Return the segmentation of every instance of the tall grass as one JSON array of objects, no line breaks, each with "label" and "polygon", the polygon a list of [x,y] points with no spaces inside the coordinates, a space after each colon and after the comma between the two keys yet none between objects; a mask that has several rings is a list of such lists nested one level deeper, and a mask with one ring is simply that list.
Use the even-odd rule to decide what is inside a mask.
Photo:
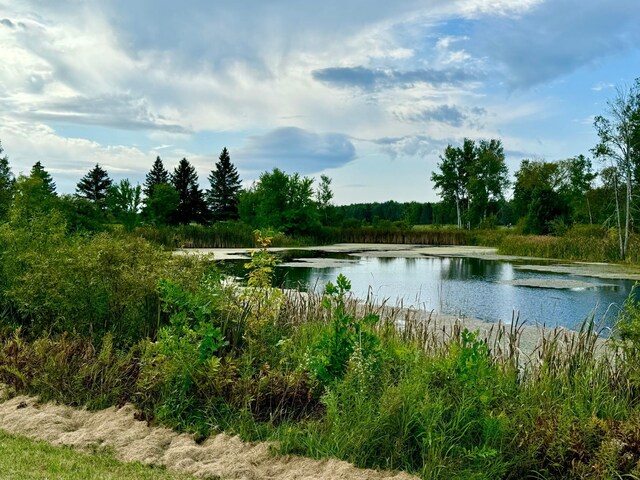
[{"label": "tall grass", "polygon": [[[251,440],[278,439],[281,451],[318,457],[335,456],[365,467],[408,470],[426,478],[610,478],[620,475],[637,475],[640,458],[640,420],[636,377],[620,344],[608,344],[599,337],[592,319],[576,332],[560,329],[541,331],[537,344],[529,351],[522,351],[523,325],[495,324],[483,337],[465,329],[462,323],[438,325],[436,317],[408,309],[359,302],[345,295],[339,314],[348,320],[348,332],[359,330],[338,376],[322,380],[313,374],[315,356],[327,360],[324,339],[335,339],[336,302],[328,309],[326,295],[288,293],[270,324],[259,333],[264,349],[252,349],[241,334],[207,360],[201,360],[198,348],[205,336],[183,337],[192,339],[194,356],[186,356],[186,344],[173,344],[172,355],[148,356],[162,344],[143,341],[128,351],[119,351],[108,336],[98,348],[78,337],[46,337],[29,342],[18,333],[5,339],[0,350],[0,380],[18,389],[73,404],[87,404],[95,408],[132,400],[141,407],[140,418],[159,419],[172,426],[206,435],[221,429],[232,430]],[[380,317],[373,323],[364,322],[373,315]]]},{"label": "tall grass", "polygon": [[[640,375],[636,374],[640,348],[640,307],[630,299],[610,340],[602,340],[593,319],[587,319],[580,330],[539,330],[536,345],[524,346],[526,327],[518,322],[488,326],[485,332],[470,332],[461,322],[441,323],[433,314],[351,298],[349,280],[343,277],[327,285],[324,294],[283,292],[269,286],[273,260],[266,248],[269,240],[261,238],[263,248],[248,261],[250,282],[245,289],[229,283],[205,265],[184,263],[139,238],[102,235],[89,238],[63,236],[42,218],[25,230],[0,230],[1,254],[0,267],[14,276],[1,278],[1,300],[10,306],[0,317],[0,381],[18,391],[94,408],[132,401],[138,407],[138,418],[189,431],[202,438],[222,430],[234,432],[249,440],[277,440],[281,452],[321,457],[339,457],[363,467],[407,470],[426,478],[640,478]],[[142,308],[151,297],[153,309]]]}]

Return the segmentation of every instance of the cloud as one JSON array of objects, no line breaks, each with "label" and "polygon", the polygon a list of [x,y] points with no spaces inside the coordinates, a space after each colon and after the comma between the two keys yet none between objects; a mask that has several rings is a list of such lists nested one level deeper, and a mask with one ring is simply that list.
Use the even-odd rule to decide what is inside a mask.
[{"label": "cloud", "polygon": [[10,19],[6,18],[2,18],[4,19],[0,19],[0,24],[12,29],[15,28],[15,25]]},{"label": "cloud", "polygon": [[42,121],[58,121],[84,125],[95,125],[104,126],[126,130],[157,130],[181,134],[189,133],[189,130],[182,126],[171,122],[162,116],[154,114],[151,110],[146,99],[128,94],[105,94],[92,97],[76,96],[42,103],[34,108],[19,113],[21,117]]},{"label": "cloud", "polygon": [[314,70],[311,76],[316,80],[332,86],[344,88],[359,88],[365,90],[372,90],[388,88],[408,88],[418,84],[441,85],[459,84],[469,81],[478,80],[482,75],[457,68],[452,68],[447,70],[427,69],[422,69],[403,71],[391,69],[373,69],[360,66],[355,67],[333,67]]},{"label": "cloud", "polygon": [[598,92],[608,89],[614,88],[615,86],[614,84],[606,82],[598,82],[598,83],[592,86],[590,90]]},{"label": "cloud", "polygon": [[262,171],[277,167],[289,172],[297,172],[305,175],[319,172],[331,168],[338,168],[354,160],[356,156],[355,148],[348,136],[337,133],[318,134],[296,127],[282,127],[273,130],[261,136],[254,136],[250,138],[246,145],[236,151],[234,158],[238,160],[238,167],[245,170]]},{"label": "cloud", "polygon": [[433,139],[425,135],[408,135],[400,137],[384,137],[373,140],[373,143],[381,147],[382,151],[394,159],[400,156],[417,156],[423,158],[427,156],[441,151],[444,147],[445,143],[439,140]]},{"label": "cloud", "polygon": [[517,17],[488,17],[476,23],[474,34],[475,53],[479,56],[485,56],[495,62],[503,69],[512,88],[524,88],[550,81],[571,73],[585,66],[594,65],[600,59],[636,48],[640,41],[640,30],[637,23],[640,18],[640,3],[636,0],[593,0],[576,4],[575,0],[554,0],[545,2]]}]

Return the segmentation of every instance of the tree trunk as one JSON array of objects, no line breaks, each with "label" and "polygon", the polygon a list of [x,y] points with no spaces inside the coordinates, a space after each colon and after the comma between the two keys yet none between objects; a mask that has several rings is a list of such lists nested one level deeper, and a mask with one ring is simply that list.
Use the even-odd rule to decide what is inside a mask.
[{"label": "tree trunk", "polygon": [[631,201],[632,191],[631,176],[631,172],[627,172],[626,187],[626,201],[625,224],[624,251],[623,258],[626,257],[626,253],[628,249],[628,245],[630,233],[630,222],[631,218],[630,213]]},{"label": "tree trunk", "polygon": [[614,189],[616,205],[616,219],[619,242],[620,259],[624,259],[625,249],[624,251],[622,232],[622,228],[620,214],[620,206],[618,188],[617,179],[614,175]]},{"label": "tree trunk", "polygon": [[456,202],[457,220],[457,224],[458,228],[461,228],[462,226],[461,217],[460,204],[460,200],[457,195],[456,198]]}]

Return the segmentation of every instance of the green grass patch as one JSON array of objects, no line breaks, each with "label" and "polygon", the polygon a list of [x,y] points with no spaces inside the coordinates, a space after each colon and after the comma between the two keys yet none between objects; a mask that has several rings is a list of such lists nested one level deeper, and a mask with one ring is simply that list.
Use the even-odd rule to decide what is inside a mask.
[{"label": "green grass patch", "polygon": [[67,447],[61,447],[53,446],[45,442],[32,440],[25,437],[9,434],[0,430],[0,478],[15,480],[55,479],[60,480],[85,480],[89,478],[107,480],[125,479],[132,480],[188,480],[196,477],[168,471],[162,468],[147,466],[137,463],[124,463],[117,460],[108,452],[83,452]]}]

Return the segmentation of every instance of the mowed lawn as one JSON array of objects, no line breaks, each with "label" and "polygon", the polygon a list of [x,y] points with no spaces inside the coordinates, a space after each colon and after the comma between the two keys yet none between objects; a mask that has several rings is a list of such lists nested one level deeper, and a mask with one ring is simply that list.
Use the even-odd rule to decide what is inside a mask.
[{"label": "mowed lawn", "polygon": [[21,480],[25,479],[75,480],[98,479],[157,480],[192,480],[196,477],[167,471],[161,468],[146,466],[139,463],[123,463],[117,460],[107,452],[87,453],[70,448],[53,446],[45,442],[32,440],[25,437],[8,434],[0,430],[0,479]]}]

